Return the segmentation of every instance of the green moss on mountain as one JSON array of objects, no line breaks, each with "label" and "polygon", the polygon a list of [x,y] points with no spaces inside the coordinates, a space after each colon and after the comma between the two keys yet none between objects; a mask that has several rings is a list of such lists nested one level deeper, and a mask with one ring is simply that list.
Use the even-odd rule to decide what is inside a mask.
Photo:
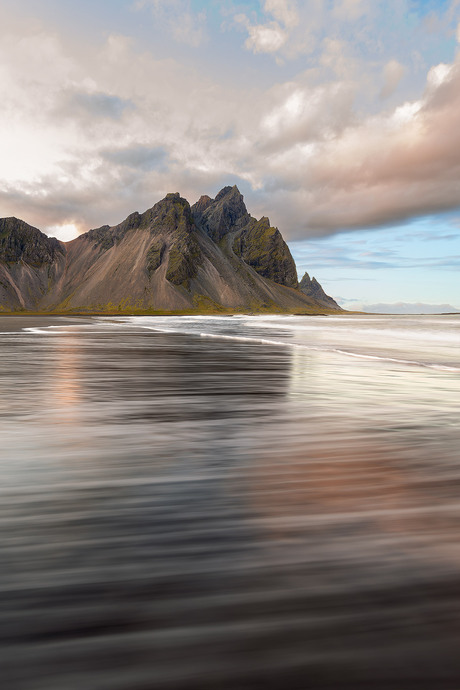
[{"label": "green moss on mountain", "polygon": [[288,247],[277,228],[271,227],[268,218],[264,217],[257,221],[252,218],[252,222],[237,235],[233,243],[233,251],[262,276],[270,279],[277,283],[290,287],[297,288],[298,284],[296,266]]},{"label": "green moss on mountain", "polygon": [[188,201],[175,192],[167,196],[142,216],[142,223],[149,222],[154,231],[160,234],[162,239],[154,241],[149,251],[148,270],[153,271],[161,264],[166,247],[169,249],[168,264],[165,278],[174,285],[188,287],[190,279],[194,278],[202,261],[201,249],[193,233],[195,229],[195,224]]},{"label": "green moss on mountain", "polygon": [[194,221],[188,201],[180,196],[179,193],[170,193],[153,207],[141,215],[139,227],[143,228],[152,226],[172,232],[177,230],[180,231],[190,232],[194,225]]},{"label": "green moss on mountain", "polygon": [[149,278],[152,274],[161,264],[165,250],[165,243],[161,240],[155,240],[152,244],[146,255],[146,266]]},{"label": "green moss on mountain", "polygon": [[184,285],[188,287],[189,281],[194,278],[203,259],[201,250],[196,239],[192,236],[183,234],[170,246],[168,266],[166,274],[167,280],[176,285]]}]

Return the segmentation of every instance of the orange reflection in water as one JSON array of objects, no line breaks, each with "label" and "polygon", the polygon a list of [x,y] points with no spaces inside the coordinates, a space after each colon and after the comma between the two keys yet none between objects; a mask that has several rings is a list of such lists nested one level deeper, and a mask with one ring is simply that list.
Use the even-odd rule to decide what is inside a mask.
[{"label": "orange reflection in water", "polygon": [[65,338],[57,337],[53,344],[53,355],[55,362],[55,368],[50,385],[50,399],[49,404],[56,422],[66,424],[75,424],[80,421],[81,391],[81,383],[79,379],[79,364],[81,360],[82,353],[77,339],[66,334]]}]

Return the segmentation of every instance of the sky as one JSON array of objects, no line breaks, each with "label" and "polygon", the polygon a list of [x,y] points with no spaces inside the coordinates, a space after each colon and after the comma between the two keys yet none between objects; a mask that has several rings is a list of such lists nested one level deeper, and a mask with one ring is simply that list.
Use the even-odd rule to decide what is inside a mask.
[{"label": "sky", "polygon": [[65,241],[90,228],[118,223],[135,210],[144,211],[170,192],[178,191],[192,203],[203,194],[214,196],[223,186],[237,184],[252,216],[267,215],[288,241],[301,277],[307,269],[344,308],[383,311],[452,311],[460,308],[460,41],[460,0],[228,0],[2,0],[0,11],[0,216],[15,216]]}]

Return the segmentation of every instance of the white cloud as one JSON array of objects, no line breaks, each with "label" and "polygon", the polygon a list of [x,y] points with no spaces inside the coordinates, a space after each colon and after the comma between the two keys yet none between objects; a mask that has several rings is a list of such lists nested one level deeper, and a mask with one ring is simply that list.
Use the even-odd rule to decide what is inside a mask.
[{"label": "white cloud", "polygon": [[246,47],[256,53],[273,53],[278,51],[286,41],[288,37],[287,33],[275,22],[271,22],[263,25],[248,26],[249,36],[245,43]]},{"label": "white cloud", "polygon": [[76,225],[69,223],[68,224],[56,225],[46,227],[44,230],[49,236],[54,237],[62,241],[67,242],[72,240],[76,238],[80,234]]},{"label": "white cloud", "polygon": [[441,63],[429,69],[427,77],[427,86],[436,89],[443,84],[449,77],[451,72],[452,66],[447,64]]},{"label": "white cloud", "polygon": [[297,3],[293,0],[265,0],[264,8],[266,12],[271,14],[277,21],[283,24],[287,28],[291,28],[299,24],[299,17],[297,9]]}]

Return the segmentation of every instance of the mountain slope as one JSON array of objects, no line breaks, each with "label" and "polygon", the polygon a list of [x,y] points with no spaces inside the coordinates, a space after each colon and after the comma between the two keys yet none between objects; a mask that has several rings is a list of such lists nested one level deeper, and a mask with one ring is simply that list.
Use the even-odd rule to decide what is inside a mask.
[{"label": "mountain slope", "polygon": [[0,308],[4,311],[21,309],[59,311],[119,311],[164,310],[168,311],[238,309],[308,312],[319,311],[322,307],[319,301],[299,291],[295,263],[278,229],[270,227],[268,219],[256,220],[248,214],[242,196],[236,187],[226,187],[213,199],[203,196],[193,207],[177,193],[168,195],[143,214],[133,213],[120,224],[93,229],[70,242],[62,243],[16,219],[0,220]]}]

